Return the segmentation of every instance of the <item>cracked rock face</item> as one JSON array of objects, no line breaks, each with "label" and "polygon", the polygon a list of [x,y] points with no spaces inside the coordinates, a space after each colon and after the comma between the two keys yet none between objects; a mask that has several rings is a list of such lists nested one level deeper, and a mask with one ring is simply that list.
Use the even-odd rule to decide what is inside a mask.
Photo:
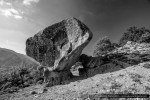
[{"label": "cracked rock face", "polygon": [[33,36],[33,37],[28,38],[26,42],[26,54],[41,63],[41,65],[46,66],[48,66],[49,69],[59,71],[65,70],[69,70],[71,67],[71,66],[75,64],[79,58],[80,55],[85,46],[87,45],[92,38],[92,33],[87,26],[77,19],[73,18],[69,18],[62,21],[51,26],[47,27]]}]

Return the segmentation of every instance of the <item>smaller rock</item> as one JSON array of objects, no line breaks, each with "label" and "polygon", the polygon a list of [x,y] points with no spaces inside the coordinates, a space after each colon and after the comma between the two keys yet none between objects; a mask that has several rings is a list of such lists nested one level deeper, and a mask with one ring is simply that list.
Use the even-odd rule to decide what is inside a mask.
[{"label": "smaller rock", "polygon": [[82,54],[80,57],[80,62],[82,62],[82,65],[86,68],[93,68],[101,65],[105,62],[102,60],[102,57],[95,57],[89,56],[85,54]]},{"label": "smaller rock", "polygon": [[80,62],[76,62],[78,63],[74,63],[76,64],[72,66],[70,70],[74,77],[75,76],[80,76],[79,71],[79,69],[83,68],[82,63]]},{"label": "smaller rock", "polygon": [[45,68],[44,71],[44,82],[48,83],[47,82],[49,83],[51,81],[56,81],[57,78],[60,78],[60,73],[55,71],[50,71],[49,69]]},{"label": "smaller rock", "polygon": [[48,91],[45,87],[43,90],[43,94],[44,93]]},{"label": "smaller rock", "polygon": [[36,91],[31,91],[33,92],[29,93],[33,95],[38,94]]}]

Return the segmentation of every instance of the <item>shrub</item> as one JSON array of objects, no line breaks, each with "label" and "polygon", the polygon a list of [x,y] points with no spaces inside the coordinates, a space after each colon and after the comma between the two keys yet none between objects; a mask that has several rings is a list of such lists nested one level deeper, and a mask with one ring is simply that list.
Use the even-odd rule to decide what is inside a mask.
[{"label": "shrub", "polygon": [[150,35],[148,34],[150,34],[150,30],[146,29],[145,27],[139,28],[138,28],[134,26],[135,27],[129,27],[131,28],[127,29],[127,32],[123,33],[123,35],[120,40],[119,43],[120,46],[122,46],[128,42],[126,41],[140,42],[140,41],[143,42],[149,42],[148,39],[149,37],[150,39]]},{"label": "shrub", "polygon": [[146,33],[142,35],[140,40],[139,41],[140,43],[144,42],[145,43],[150,43],[150,33],[146,32],[148,33]]},{"label": "shrub", "polygon": [[150,68],[150,64],[148,63],[147,63],[143,65],[143,67],[149,69]]},{"label": "shrub", "polygon": [[8,81],[10,81],[12,86],[19,86],[20,84],[21,79],[17,73],[16,72],[12,72],[11,75],[11,79]]},{"label": "shrub", "polygon": [[111,43],[109,38],[107,37],[105,37],[97,41],[95,45],[94,44],[94,49],[93,56],[96,57],[107,54],[109,52],[113,50],[113,48],[114,50],[116,45]]},{"label": "shrub", "polygon": [[5,73],[5,75],[1,76],[0,77],[1,77],[0,82],[0,92],[7,93],[5,92],[9,92],[13,93],[11,92],[15,92],[18,90],[16,89],[27,87],[31,85],[32,84],[38,83],[37,82],[37,80],[43,80],[43,78],[41,78],[42,76],[41,77],[38,70],[31,69],[24,67],[26,68],[21,68],[13,70],[12,71],[9,75],[9,73]]},{"label": "shrub", "polygon": [[20,69],[19,74],[19,75],[21,79],[22,84],[24,84],[25,75],[30,73],[28,69],[26,68],[22,69]]}]

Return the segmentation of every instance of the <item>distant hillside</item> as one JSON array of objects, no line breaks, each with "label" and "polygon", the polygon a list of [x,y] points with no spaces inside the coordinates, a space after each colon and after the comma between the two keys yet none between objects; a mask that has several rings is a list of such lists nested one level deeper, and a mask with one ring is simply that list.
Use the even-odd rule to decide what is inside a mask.
[{"label": "distant hillside", "polygon": [[[17,53],[14,51],[8,49],[2,48],[0,48],[0,91],[3,90],[4,90],[9,87],[14,86],[15,83],[17,87],[21,82],[20,83],[16,83],[14,77],[18,77],[16,79],[16,81],[21,81],[21,79],[19,75],[20,75],[21,71],[23,72],[25,69],[25,71],[30,73],[36,71],[38,66],[39,66],[39,63],[32,58],[29,57],[25,55]],[[6,83],[10,83],[6,85],[5,85]],[[14,80],[14,84],[13,82]]]},{"label": "distant hillside", "polygon": [[31,66],[35,66],[39,65],[39,63],[33,59],[25,55],[17,53],[13,51],[8,49],[0,48],[0,69],[3,69],[1,70],[0,70],[0,74],[5,73],[5,71],[11,71],[11,69],[16,68],[23,67],[27,66],[25,67]]}]

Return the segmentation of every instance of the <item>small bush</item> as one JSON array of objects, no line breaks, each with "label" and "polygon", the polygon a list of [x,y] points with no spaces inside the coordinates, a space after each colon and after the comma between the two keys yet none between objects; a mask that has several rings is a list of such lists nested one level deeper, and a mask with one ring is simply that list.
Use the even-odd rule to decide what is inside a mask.
[{"label": "small bush", "polygon": [[118,89],[121,89],[122,85],[122,84],[115,82],[111,84],[113,85],[110,87],[110,92],[111,94],[116,93],[114,92]]},{"label": "small bush", "polygon": [[150,43],[150,33],[146,32],[148,33],[143,34],[140,40],[139,41],[140,43],[144,43],[142,42],[146,43]]},{"label": "small bush", "polygon": [[142,76],[138,74],[134,73],[131,73],[129,74],[131,79],[135,82],[141,84],[142,84],[141,80],[139,79],[143,77]]},{"label": "small bush", "polygon": [[107,37],[105,37],[97,41],[95,45],[94,44],[94,49],[93,56],[96,57],[107,54],[109,52],[115,49],[116,44],[112,44],[109,38]]},{"label": "small bush", "polygon": [[26,68],[22,69],[19,70],[19,75],[21,79],[21,80],[23,86],[25,80],[25,76],[30,73],[28,69]]},{"label": "small bush", "polygon": [[145,90],[148,91],[150,91],[150,87],[149,86],[145,86]]},{"label": "small bush", "polygon": [[11,75],[11,79],[8,81],[10,81],[12,86],[19,86],[21,81],[21,79],[19,75],[20,74],[15,73],[17,72],[12,72]]},{"label": "small bush", "polygon": [[32,70],[25,68],[20,68],[20,69],[12,71],[9,75],[5,75],[3,76],[5,77],[1,76],[2,78],[0,80],[0,91],[5,93],[8,92],[10,93],[18,91],[17,90],[17,89],[26,87],[30,86],[30,85],[38,82],[39,80],[42,82],[41,80],[43,80],[43,79],[42,75],[41,77],[38,70]]},{"label": "small bush", "polygon": [[146,63],[146,65],[145,63],[143,67],[149,69],[150,69],[150,64],[148,63]]}]

